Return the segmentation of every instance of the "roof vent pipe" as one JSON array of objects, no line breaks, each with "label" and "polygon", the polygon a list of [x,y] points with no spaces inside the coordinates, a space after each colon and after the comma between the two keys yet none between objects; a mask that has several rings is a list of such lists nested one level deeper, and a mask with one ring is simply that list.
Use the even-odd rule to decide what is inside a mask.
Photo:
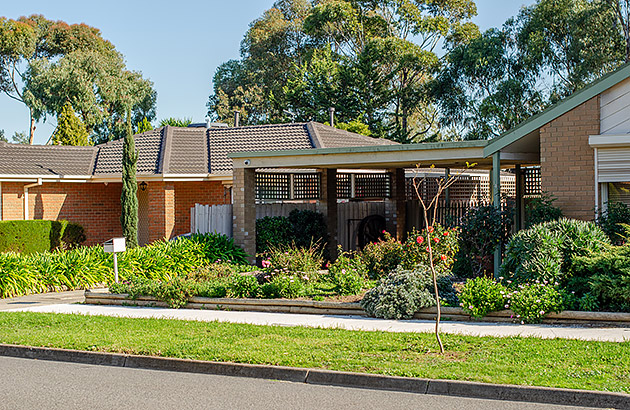
[{"label": "roof vent pipe", "polygon": [[211,118],[208,116],[206,116],[205,119],[205,128],[207,129],[211,128]]},{"label": "roof vent pipe", "polygon": [[234,111],[234,127],[239,127],[240,125],[240,112],[238,111]]},{"label": "roof vent pipe", "polygon": [[334,127],[334,116],[335,108],[333,107],[329,107],[328,112],[329,110],[329,122],[331,127]]}]

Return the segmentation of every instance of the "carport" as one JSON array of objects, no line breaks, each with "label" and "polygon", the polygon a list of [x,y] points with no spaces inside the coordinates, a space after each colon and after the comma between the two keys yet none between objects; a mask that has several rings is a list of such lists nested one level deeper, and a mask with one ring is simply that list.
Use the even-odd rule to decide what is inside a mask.
[{"label": "carport", "polygon": [[[517,226],[521,225],[523,186],[523,174],[520,167],[539,165],[539,152],[496,152],[487,157],[483,155],[489,141],[462,141],[452,142],[314,149],[304,150],[241,152],[229,154],[233,161],[233,233],[235,242],[250,255],[256,254],[256,183],[255,174],[257,169],[316,169],[320,176],[319,197],[316,208],[327,218],[329,234],[328,249],[334,257],[337,249],[337,205],[336,174],[339,169],[385,169],[391,175],[391,194],[385,201],[385,217],[388,231],[400,240],[404,239],[406,218],[405,197],[405,169],[433,166],[446,169],[464,169],[469,164],[475,164],[473,168],[490,170],[493,205],[501,207],[500,186],[500,169],[512,169],[516,170],[517,202]],[[500,254],[495,259],[495,268],[500,264]]]}]

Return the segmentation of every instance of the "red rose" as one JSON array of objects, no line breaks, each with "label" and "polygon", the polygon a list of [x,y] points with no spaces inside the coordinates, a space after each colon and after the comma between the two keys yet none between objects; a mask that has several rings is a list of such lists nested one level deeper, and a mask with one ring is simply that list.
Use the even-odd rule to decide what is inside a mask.
[{"label": "red rose", "polygon": [[442,261],[446,261],[447,258],[446,255],[441,255],[441,257],[440,257]]},{"label": "red rose", "polygon": [[424,240],[425,239],[421,236],[418,236],[416,240],[418,244],[422,244]]},{"label": "red rose", "polygon": [[427,228],[428,232],[432,233],[434,230],[435,229],[431,226],[430,226]]},{"label": "red rose", "polygon": [[443,236],[448,236],[449,232],[448,234],[448,231],[444,231],[446,232],[443,232]]},{"label": "red rose", "polygon": [[433,238],[433,239],[435,243],[439,243],[440,239],[439,241],[439,238],[435,237],[437,238]]}]

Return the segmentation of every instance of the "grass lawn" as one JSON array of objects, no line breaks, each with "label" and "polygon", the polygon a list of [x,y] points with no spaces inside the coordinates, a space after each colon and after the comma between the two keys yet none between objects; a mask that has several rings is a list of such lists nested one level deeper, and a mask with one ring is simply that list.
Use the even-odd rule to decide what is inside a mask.
[{"label": "grass lawn", "polygon": [[433,334],[412,334],[287,327],[276,327],[210,322],[196,322],[160,319],[140,319],[15,312],[0,312],[0,343],[161,356],[205,360],[304,367],[416,377],[598,390],[630,393],[630,342],[619,343],[566,340],[547,340],[532,338],[501,338],[442,335],[447,352],[443,357],[436,352],[436,343]]}]

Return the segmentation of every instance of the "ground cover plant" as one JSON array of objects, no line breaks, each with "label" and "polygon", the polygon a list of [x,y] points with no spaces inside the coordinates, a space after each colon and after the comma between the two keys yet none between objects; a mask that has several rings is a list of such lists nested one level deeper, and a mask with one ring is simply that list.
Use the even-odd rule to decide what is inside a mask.
[{"label": "ground cover plant", "polygon": [[442,336],[447,353],[439,356],[433,334],[354,331],[340,329],[264,326],[210,322],[196,322],[160,319],[141,319],[18,312],[0,312],[0,342],[13,344],[206,360],[312,368],[426,378],[449,379],[496,383],[624,392],[630,393],[630,342],[616,343],[556,339],[476,337],[446,334]]}]

